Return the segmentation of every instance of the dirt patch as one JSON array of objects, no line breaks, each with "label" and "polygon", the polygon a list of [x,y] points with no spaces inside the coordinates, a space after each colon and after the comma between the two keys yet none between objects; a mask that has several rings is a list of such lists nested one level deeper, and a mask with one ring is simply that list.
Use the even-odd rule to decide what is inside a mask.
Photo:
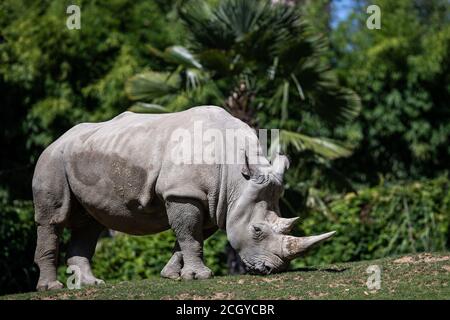
[{"label": "dirt patch", "polygon": [[401,264],[408,263],[414,263],[414,258],[410,256],[406,256],[401,258],[400,258],[393,261],[395,263]]},{"label": "dirt patch", "polygon": [[446,261],[450,260],[450,256],[448,256],[434,257],[428,254],[422,256],[424,257],[418,256],[422,258],[425,263],[430,263]]},{"label": "dirt patch", "polygon": [[229,300],[234,298],[234,294],[233,293],[225,292],[216,292],[218,293],[214,293],[211,297],[212,300]]},{"label": "dirt patch", "polygon": [[225,292],[217,292],[212,295],[208,296],[203,296],[187,293],[182,293],[175,296],[164,296],[160,299],[162,300],[230,300],[234,298],[234,294],[233,293]]},{"label": "dirt patch", "polygon": [[405,256],[395,260],[392,262],[399,264],[406,264],[427,263],[433,263],[445,261],[449,261],[450,260],[450,256],[434,256],[430,254],[426,253],[415,256]]},{"label": "dirt patch", "polygon": [[283,279],[272,277],[274,278],[262,278],[262,281],[265,282],[269,283],[282,280]]},{"label": "dirt patch", "polygon": [[329,287],[332,288],[336,288],[341,287],[349,285],[344,283],[340,283],[336,282],[338,283],[333,283],[329,284]]},{"label": "dirt patch", "polygon": [[299,296],[289,296],[288,295],[287,300],[303,300],[303,298]]},{"label": "dirt patch", "polygon": [[450,265],[449,265],[442,266],[443,269],[449,272],[450,272]]},{"label": "dirt patch", "polygon": [[165,296],[161,297],[161,300],[203,300],[203,298],[201,296],[189,294],[190,293],[182,293],[175,296]]}]

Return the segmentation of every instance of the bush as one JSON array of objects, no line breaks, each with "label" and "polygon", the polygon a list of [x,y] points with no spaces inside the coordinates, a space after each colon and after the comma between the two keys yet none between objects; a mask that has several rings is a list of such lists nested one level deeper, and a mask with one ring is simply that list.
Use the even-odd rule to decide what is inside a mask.
[{"label": "bush", "polygon": [[10,201],[8,195],[4,190],[0,190],[0,291],[0,295],[8,293],[29,291],[34,289],[37,279],[37,267],[33,265],[34,252],[36,241],[36,231],[33,216],[34,211],[31,201],[19,200]]},{"label": "bush", "polygon": [[391,255],[425,251],[440,251],[449,249],[450,241],[449,227],[450,221],[450,184],[448,178],[445,176],[434,180],[376,187],[362,190],[358,194],[352,193],[348,194],[342,198],[332,201],[329,205],[330,212],[327,216],[317,211],[310,212],[301,225],[300,233],[313,234],[336,230],[336,235],[329,241],[321,245],[305,258],[294,262],[293,267],[331,263],[374,259]]},{"label": "bush", "polygon": [[450,7],[447,0],[412,1],[408,0],[364,0],[359,2],[362,8],[374,3],[383,9],[382,32],[373,32],[366,27],[367,13],[363,10],[357,10],[332,33],[331,40],[337,53],[335,58],[343,85],[353,89],[361,97],[363,107],[356,124],[362,127],[363,138],[351,157],[339,160],[337,166],[344,174],[359,182],[373,184],[377,182],[380,175],[397,180],[431,178],[435,178],[447,170],[450,159],[450,149],[448,143],[450,132],[450,110],[447,105],[450,97]]},{"label": "bush", "polygon": [[[172,251],[175,241],[175,237],[172,231],[167,231],[162,233],[150,236],[132,236],[120,234],[112,238],[105,238],[100,241],[95,255],[93,261],[93,270],[95,275],[100,278],[107,280],[131,280],[148,278],[150,276],[159,275],[161,271],[172,255]],[[206,265],[211,268],[215,275],[223,275],[226,271],[226,258],[224,253],[226,241],[226,237],[224,233],[217,233],[205,242],[204,251],[204,256]]]}]

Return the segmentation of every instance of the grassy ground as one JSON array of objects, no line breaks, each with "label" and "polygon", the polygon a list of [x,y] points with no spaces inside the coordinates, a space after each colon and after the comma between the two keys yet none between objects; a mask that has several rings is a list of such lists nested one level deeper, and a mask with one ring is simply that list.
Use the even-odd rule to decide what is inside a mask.
[{"label": "grassy ground", "polygon": [[[338,264],[316,268],[306,268],[281,274],[266,276],[228,276],[199,281],[178,281],[162,279],[158,277],[132,282],[111,282],[103,286],[87,287],[80,290],[72,290],[64,289],[56,291],[39,293],[35,292],[4,296],[0,299],[151,299],[450,299],[450,253],[437,253],[429,254],[425,253],[377,260],[352,263]],[[370,275],[366,271],[370,265],[378,265],[381,269],[381,288],[377,290],[368,290],[366,283]]]}]

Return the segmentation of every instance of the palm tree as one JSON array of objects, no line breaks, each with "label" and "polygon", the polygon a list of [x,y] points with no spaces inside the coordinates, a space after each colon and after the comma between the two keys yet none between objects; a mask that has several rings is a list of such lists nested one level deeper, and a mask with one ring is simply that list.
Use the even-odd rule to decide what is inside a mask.
[{"label": "palm tree", "polygon": [[301,130],[309,120],[310,132],[322,122],[334,126],[353,119],[359,112],[359,100],[352,91],[339,87],[331,69],[324,58],[327,48],[325,39],[315,36],[300,16],[298,8],[262,0],[226,0],[214,7],[204,1],[194,0],[179,8],[179,16],[188,31],[188,47],[178,46],[169,47],[162,52],[150,46],[150,52],[173,66],[169,71],[145,71],[129,79],[125,88],[131,100],[141,101],[131,109],[144,112],[172,112],[188,108],[197,104],[213,104],[220,105],[254,127],[281,128],[280,142],[285,149],[290,148],[298,152],[309,150],[328,160],[350,155],[350,150],[338,142],[328,138],[312,136]]}]

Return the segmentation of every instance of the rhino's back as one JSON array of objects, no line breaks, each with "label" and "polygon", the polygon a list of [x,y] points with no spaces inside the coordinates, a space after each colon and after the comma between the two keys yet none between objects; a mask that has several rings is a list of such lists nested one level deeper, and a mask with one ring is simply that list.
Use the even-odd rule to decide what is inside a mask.
[{"label": "rhino's back", "polygon": [[144,234],[160,232],[169,227],[164,205],[165,198],[171,196],[184,196],[196,198],[204,202],[206,208],[213,208],[216,204],[217,196],[220,187],[219,166],[215,165],[175,166],[170,161],[171,152],[168,142],[173,131],[180,128],[191,130],[195,121],[201,121],[205,126],[223,129],[232,126],[241,126],[242,123],[218,107],[196,107],[183,112],[169,114],[151,115],[146,114],[124,113],[109,121],[101,123],[90,123],[78,125],[69,131],[56,142],[62,150],[67,178],[72,191],[89,213],[107,227],[129,233]]}]

